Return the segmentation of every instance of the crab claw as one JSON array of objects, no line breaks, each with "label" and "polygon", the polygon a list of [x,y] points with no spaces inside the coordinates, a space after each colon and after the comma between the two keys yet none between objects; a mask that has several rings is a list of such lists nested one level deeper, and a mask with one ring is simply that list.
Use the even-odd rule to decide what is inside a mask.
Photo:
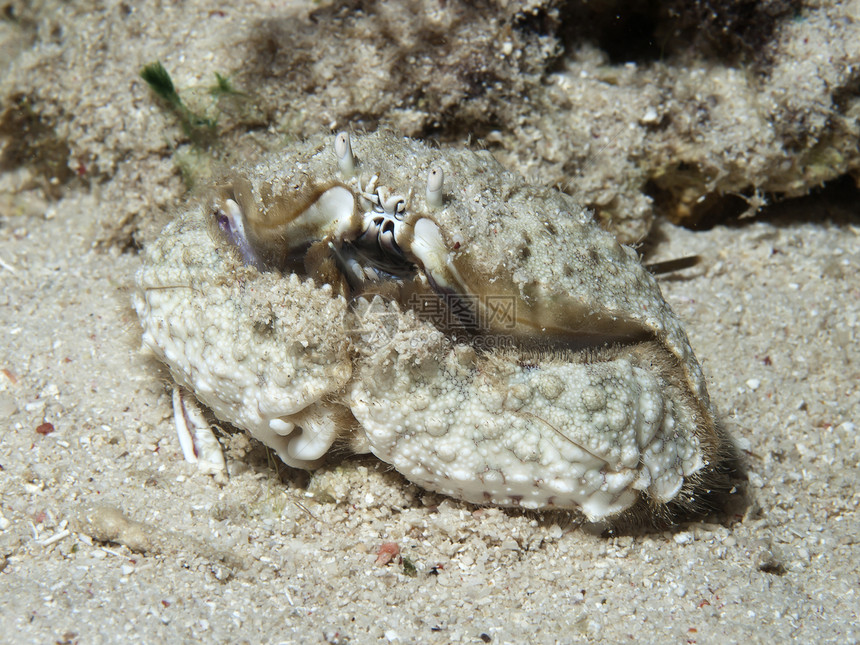
[{"label": "crab claw", "polygon": [[242,210],[235,200],[227,198],[220,205],[216,203],[215,208],[218,226],[239,251],[245,263],[263,271],[264,264],[248,241],[243,220]]},{"label": "crab claw", "polygon": [[275,197],[270,204],[264,206],[255,202],[251,183],[245,178],[237,177],[231,187],[233,197],[240,210],[245,244],[264,267],[283,270],[304,253],[309,246],[321,239],[343,239],[351,237],[360,229],[361,219],[355,212],[355,198],[352,190],[342,184],[331,182],[288,195]]}]

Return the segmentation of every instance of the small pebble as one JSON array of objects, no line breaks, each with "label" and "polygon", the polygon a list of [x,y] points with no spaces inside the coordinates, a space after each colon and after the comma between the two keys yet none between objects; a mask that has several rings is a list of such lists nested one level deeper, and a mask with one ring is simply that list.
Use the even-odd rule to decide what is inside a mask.
[{"label": "small pebble", "polygon": [[39,425],[35,428],[36,433],[43,435],[47,435],[55,431],[54,425],[48,422],[46,422]]},{"label": "small pebble", "polygon": [[656,109],[652,106],[653,107],[648,107],[645,113],[641,119],[641,122],[647,124],[654,123],[658,121],[658,114]]},{"label": "small pebble", "polygon": [[686,531],[677,533],[673,536],[673,540],[679,545],[683,545],[691,543],[694,539],[692,533]]}]

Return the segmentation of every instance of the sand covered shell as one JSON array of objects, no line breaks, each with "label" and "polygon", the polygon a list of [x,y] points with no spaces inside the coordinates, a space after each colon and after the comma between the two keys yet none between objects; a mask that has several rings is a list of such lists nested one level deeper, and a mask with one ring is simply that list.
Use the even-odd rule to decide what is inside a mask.
[{"label": "sand covered shell", "polygon": [[634,252],[595,225],[590,214],[569,197],[549,188],[531,186],[499,165],[489,153],[429,146],[382,130],[369,135],[311,139],[236,172],[218,184],[212,195],[177,218],[147,250],[133,301],[144,329],[143,342],[169,366],[173,376],[221,419],[247,430],[293,466],[313,468],[337,439],[346,439],[355,450],[370,451],[418,485],[471,502],[535,508],[579,509],[591,520],[609,519],[633,508],[657,511],[668,502],[694,501],[723,457],[727,440],[716,427],[703,376],[682,326]]}]

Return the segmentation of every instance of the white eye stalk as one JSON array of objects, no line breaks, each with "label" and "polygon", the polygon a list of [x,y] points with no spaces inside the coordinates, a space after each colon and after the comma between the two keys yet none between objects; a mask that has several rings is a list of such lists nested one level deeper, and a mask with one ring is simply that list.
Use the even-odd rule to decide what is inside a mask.
[{"label": "white eye stalk", "polygon": [[443,194],[444,172],[441,167],[432,167],[428,174],[426,190],[426,202],[429,207],[435,209],[441,208],[443,204]]},{"label": "white eye stalk", "polygon": [[339,169],[343,176],[348,179],[354,176],[356,168],[357,162],[352,150],[350,136],[346,131],[342,131],[336,135],[334,146]]}]

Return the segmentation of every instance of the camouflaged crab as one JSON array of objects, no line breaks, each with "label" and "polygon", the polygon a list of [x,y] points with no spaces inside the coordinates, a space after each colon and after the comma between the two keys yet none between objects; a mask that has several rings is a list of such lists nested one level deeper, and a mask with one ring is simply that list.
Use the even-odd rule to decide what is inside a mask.
[{"label": "camouflaged crab", "polygon": [[[716,425],[702,374],[680,322],[663,299],[657,283],[632,252],[594,224],[589,213],[568,196],[551,189],[531,186],[496,163],[489,153],[437,148],[382,131],[356,138],[340,133],[333,145],[315,138],[235,173],[217,186],[212,196],[169,224],[158,241],[148,247],[133,300],[144,330],[142,341],[168,365],[175,380],[224,420],[245,429],[295,467],[314,468],[337,439],[347,440],[355,451],[373,453],[420,486],[475,503],[580,510],[592,521],[640,510],[657,513],[671,503],[693,504],[719,468],[729,441]],[[177,405],[177,425],[190,421],[216,461],[221,455],[201,421]]]}]

